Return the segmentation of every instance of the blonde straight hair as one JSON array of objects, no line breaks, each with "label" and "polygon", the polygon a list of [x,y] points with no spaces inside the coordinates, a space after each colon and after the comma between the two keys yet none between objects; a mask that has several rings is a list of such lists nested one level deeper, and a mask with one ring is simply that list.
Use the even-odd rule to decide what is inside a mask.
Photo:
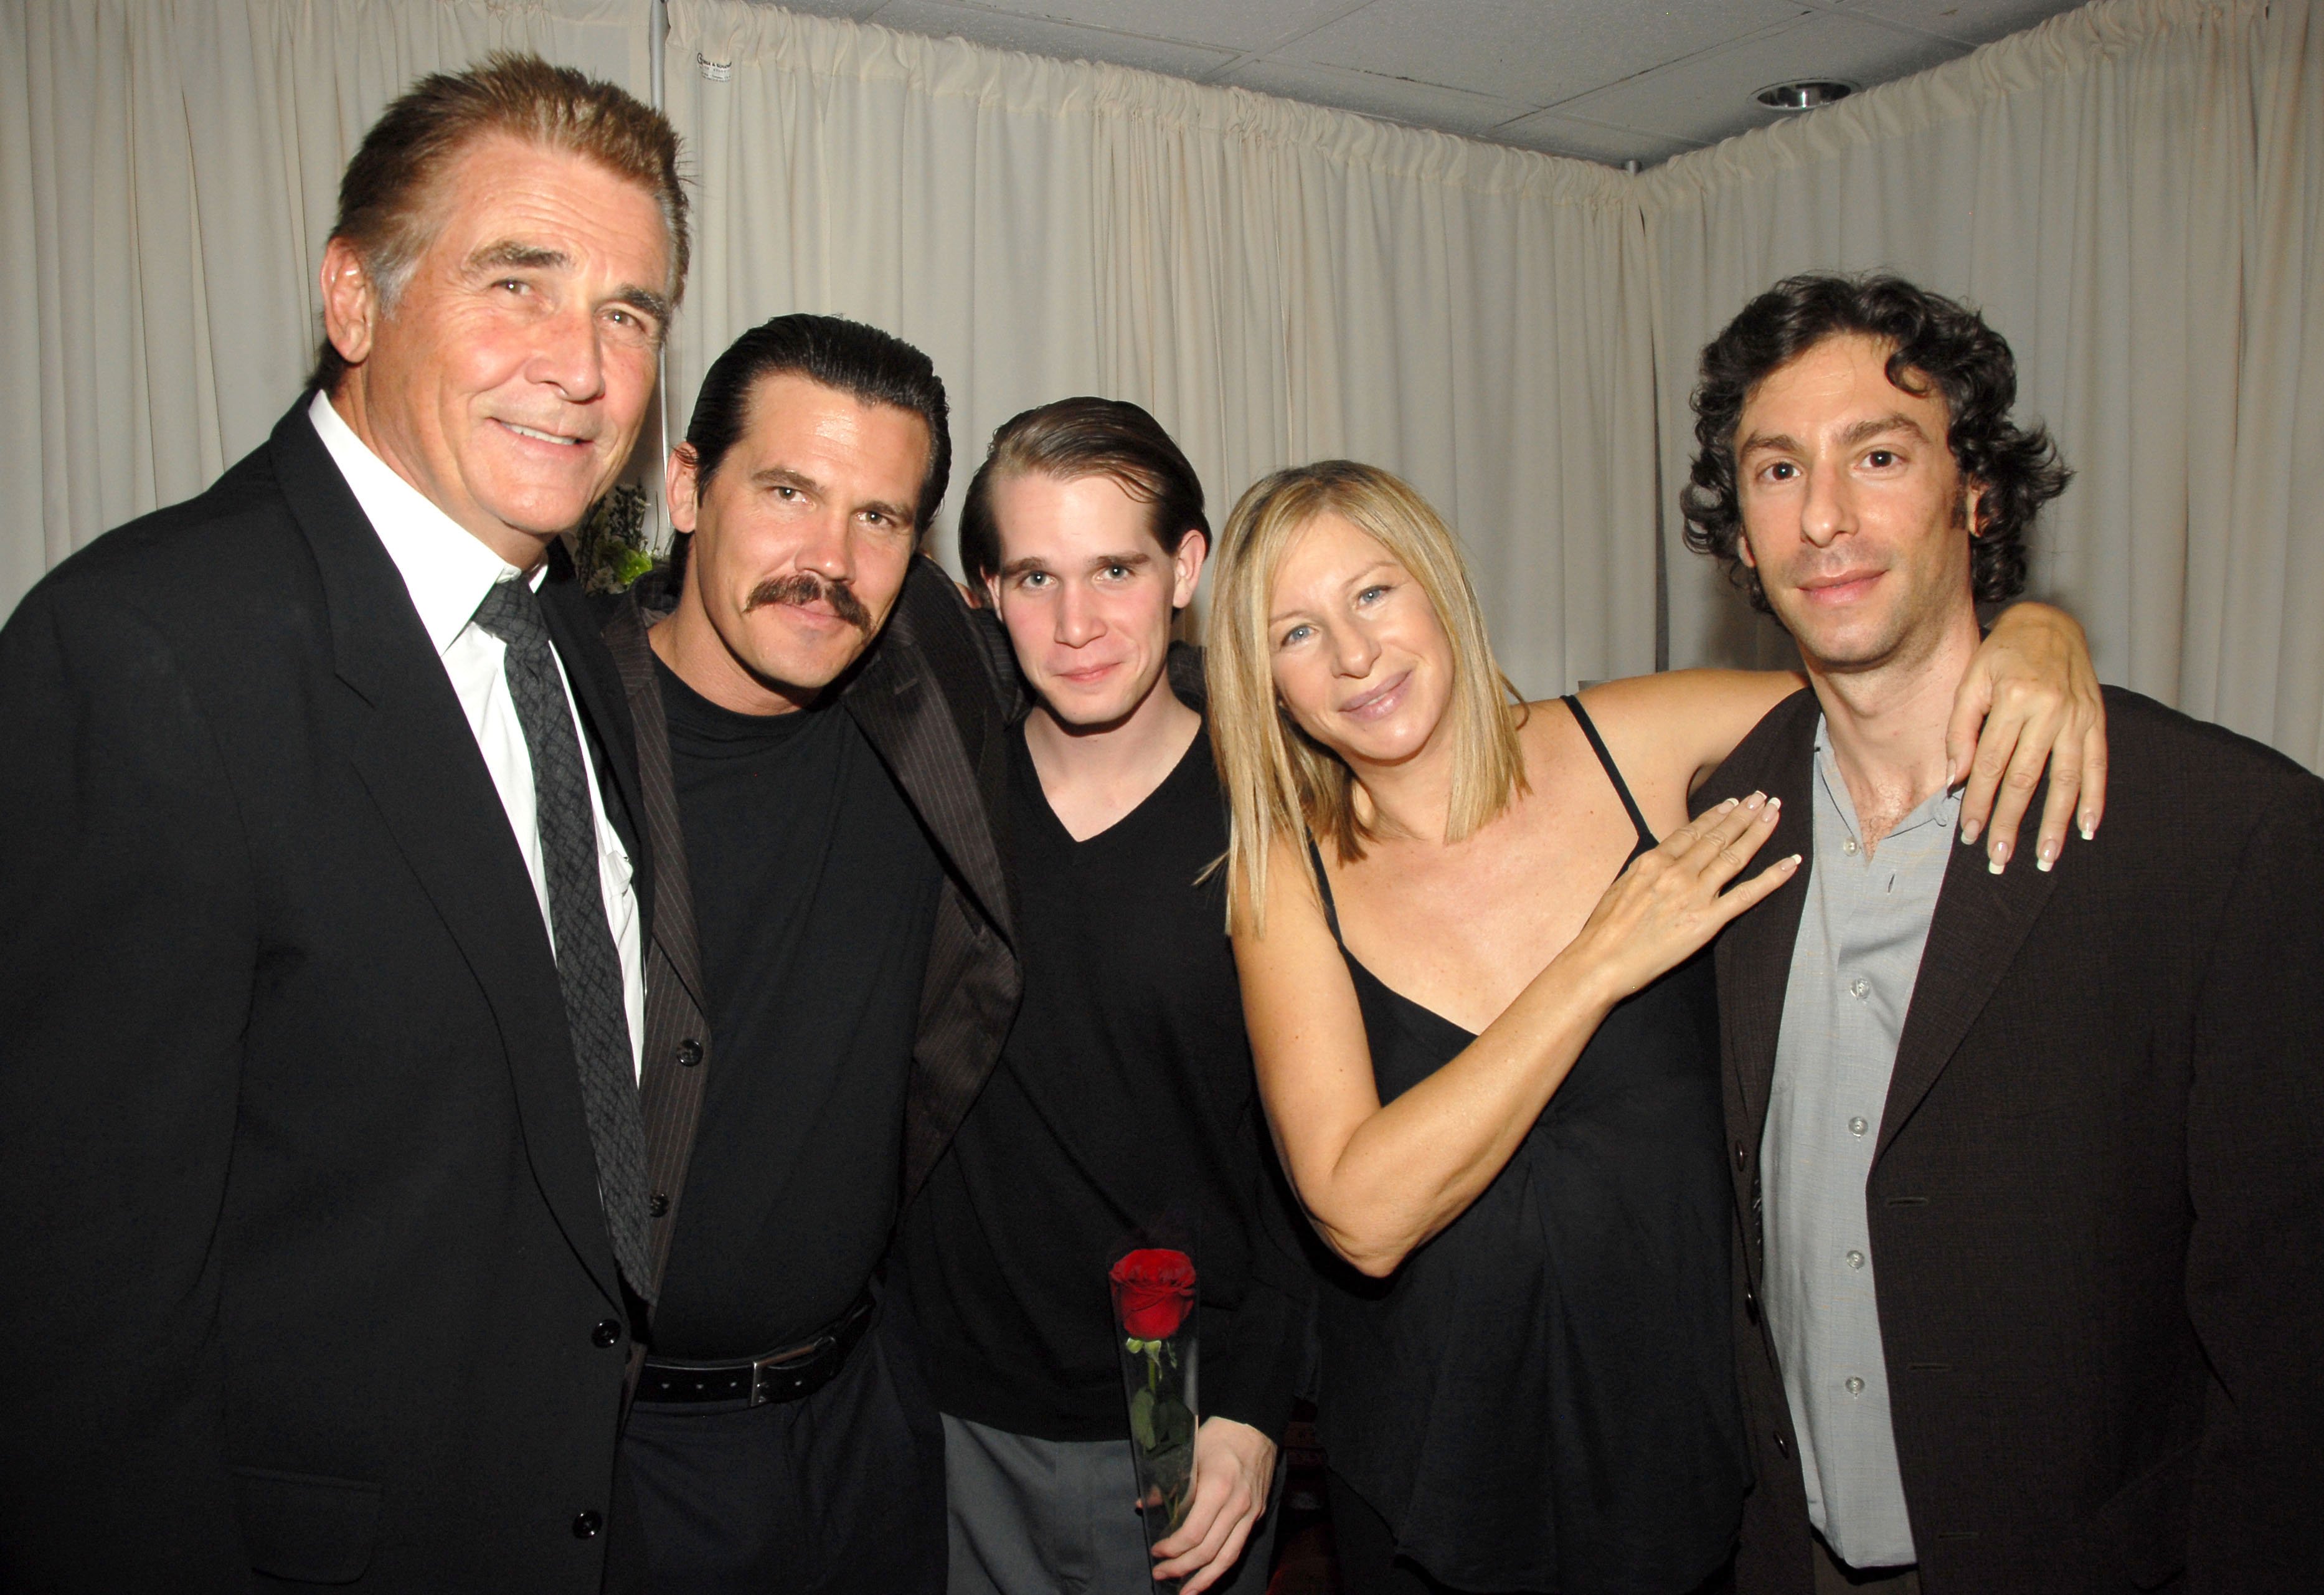
[{"label": "blonde straight hair", "polygon": [[1462,841],[1496,818],[1526,785],[1519,736],[1523,705],[1495,661],[1473,586],[1451,530],[1423,498],[1392,473],[1357,462],[1332,460],[1277,472],[1250,486],[1235,506],[1222,534],[1205,632],[1209,731],[1231,809],[1230,886],[1260,929],[1268,857],[1277,842],[1301,843],[1308,832],[1332,842],[1342,862],[1362,858],[1364,842],[1377,835],[1356,814],[1353,774],[1341,758],[1300,731],[1276,696],[1268,620],[1276,576],[1290,543],[1321,515],[1336,514],[1376,540],[1410,574],[1426,597],[1452,644],[1452,787],[1444,841]]}]

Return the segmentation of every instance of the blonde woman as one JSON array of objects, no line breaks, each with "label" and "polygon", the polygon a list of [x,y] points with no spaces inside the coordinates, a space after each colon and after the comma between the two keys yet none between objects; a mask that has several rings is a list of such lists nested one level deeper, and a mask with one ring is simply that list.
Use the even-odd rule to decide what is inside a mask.
[{"label": "blonde woman", "polygon": [[[1787,878],[1795,860],[1753,865],[1775,816],[1757,798],[1688,820],[1687,794],[1802,678],[1781,673],[1687,672],[1605,684],[1563,704],[1511,705],[1452,534],[1421,498],[1386,471],[1333,461],[1270,476],[1247,493],[1224,530],[1207,636],[1213,737],[1231,806],[1231,932],[1259,1084],[1282,1159],[1316,1233],[1340,1260],[1323,1289],[1322,1417],[1342,1569],[1350,1590],[1692,1591],[1720,1578],[1749,1478],[1732,1380],[1729,1254],[1733,1204],[1724,1172],[1711,937]],[[2084,762],[2103,763],[2102,714],[2078,627],[2056,612],[2027,604],[2003,617],[1961,692],[1957,749],[1996,697],[1965,815],[1987,810],[2005,757],[2034,770],[2055,751],[2049,835],[2062,835]],[[1988,844],[2002,857],[2030,783],[2009,785]]]}]

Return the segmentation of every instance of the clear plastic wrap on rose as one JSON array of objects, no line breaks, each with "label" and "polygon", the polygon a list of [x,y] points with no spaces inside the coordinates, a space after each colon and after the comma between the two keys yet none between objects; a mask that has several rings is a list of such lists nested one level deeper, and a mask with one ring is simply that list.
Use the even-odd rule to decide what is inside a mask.
[{"label": "clear plastic wrap on rose", "polygon": [[1197,1407],[1196,1274],[1191,1258],[1183,1251],[1151,1248],[1130,1251],[1112,1266],[1110,1277],[1140,1507],[1149,1549],[1183,1525],[1190,1503]]}]

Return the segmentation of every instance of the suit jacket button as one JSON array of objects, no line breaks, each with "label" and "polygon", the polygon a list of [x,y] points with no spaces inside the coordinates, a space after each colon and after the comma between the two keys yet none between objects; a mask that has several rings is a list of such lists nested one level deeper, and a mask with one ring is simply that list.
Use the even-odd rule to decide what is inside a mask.
[{"label": "suit jacket button", "polygon": [[597,1536],[602,1527],[602,1518],[599,1513],[593,1511],[582,1511],[573,1519],[572,1531],[576,1539],[589,1540]]},{"label": "suit jacket button", "polygon": [[1748,1320],[1751,1324],[1756,1325],[1759,1323],[1759,1307],[1754,1292],[1747,1289],[1744,1298],[1744,1306]]},{"label": "suit jacket button", "polygon": [[1791,1448],[1785,1436],[1778,1431],[1773,1436],[1774,1445],[1779,1456],[1786,1460],[1791,1457]]},{"label": "suit jacket button", "polygon": [[595,1345],[601,1348],[613,1347],[621,1338],[621,1327],[616,1321],[609,1319],[597,1323],[592,1332],[592,1341]]},{"label": "suit jacket button", "polygon": [[677,1050],[677,1060],[682,1067],[695,1067],[702,1062],[703,1055],[702,1044],[697,1039],[689,1037],[681,1042]]},{"label": "suit jacket button", "polygon": [[1734,1154],[1737,1167],[1739,1172],[1746,1167],[1748,1163],[1748,1156],[1745,1145],[1739,1140],[1735,1143]]},{"label": "suit jacket button", "polygon": [[669,1200],[665,1193],[656,1191],[650,1194],[649,1200],[649,1208],[650,1215],[656,1218],[666,1216],[669,1210]]}]

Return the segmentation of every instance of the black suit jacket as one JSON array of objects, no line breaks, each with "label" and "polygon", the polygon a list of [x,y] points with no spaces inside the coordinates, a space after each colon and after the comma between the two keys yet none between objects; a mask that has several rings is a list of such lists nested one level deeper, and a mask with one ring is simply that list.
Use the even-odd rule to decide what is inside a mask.
[{"label": "black suit jacket", "polygon": [[[113,531],[50,573],[0,632],[0,1324],[16,1376],[0,1410],[0,1588],[130,1593],[340,1585],[383,1590],[598,1590],[604,1535],[588,1533],[611,1495],[627,1331],[552,957],[533,890],[481,753],[397,571],[307,419],[304,401],[203,496]],[[635,801],[622,699],[601,652],[567,649],[568,669],[622,824]],[[578,595],[552,581],[544,600],[561,645],[589,637]]]},{"label": "black suit jacket", "polygon": [[[1978,848],[1956,847],[1935,912],[1892,1078],[1866,1194],[1895,1438],[1923,1587],[1935,1595],[2186,1589],[2233,1593],[2324,1589],[2324,783],[2264,746],[2109,688],[2110,779],[2105,824],[2094,843],[2071,838],[2052,873],[2021,861],[1994,878]],[[1788,1405],[1760,1320],[1759,1153],[1792,954],[1809,874],[1808,868],[1729,928],[1717,948],[1731,1160],[1742,1235],[1738,1345],[1760,1480],[1748,1512],[1738,1588],[1750,1593],[1812,1589],[1811,1542]],[[1697,807],[1759,788],[1784,798],[1784,814],[1763,859],[1811,850],[1813,694],[1803,691],[1772,712],[1698,795]]]},{"label": "black suit jacket", "polygon": [[[943,1152],[993,1067],[1021,994],[1021,975],[1010,941],[1010,892],[993,816],[1004,813],[1008,756],[997,663],[947,576],[931,559],[916,558],[882,632],[839,687],[839,700],[872,743],[934,842],[945,869],[921,996],[906,1111],[900,1213]],[[677,602],[666,572],[655,572],[610,610],[602,635],[625,693],[636,735],[648,842],[662,890],[649,943],[644,1096],[650,1181],[660,1200],[652,1239],[657,1281],[669,1254],[709,1074],[718,1065],[702,976],[685,844],[672,777],[667,724],[646,630]]]}]

